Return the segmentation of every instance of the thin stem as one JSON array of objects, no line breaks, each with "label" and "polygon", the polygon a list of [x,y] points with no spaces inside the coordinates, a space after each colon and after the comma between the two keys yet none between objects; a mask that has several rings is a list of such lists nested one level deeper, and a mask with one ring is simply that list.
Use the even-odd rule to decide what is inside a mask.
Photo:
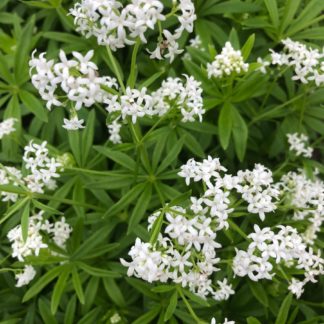
[{"label": "thin stem", "polygon": [[128,86],[132,88],[135,86],[137,70],[137,56],[138,52],[141,42],[139,38],[136,41],[136,42],[133,49],[131,61],[131,68],[129,77],[127,83]]},{"label": "thin stem", "polygon": [[124,94],[126,91],[126,89],[122,79],[122,77],[117,66],[115,57],[113,55],[109,46],[106,46],[107,51],[110,61],[111,61],[114,72],[114,73],[116,76],[120,86]]},{"label": "thin stem", "polygon": [[182,291],[182,288],[178,286],[177,285],[177,290],[179,294],[186,306],[189,312],[193,318],[197,323],[203,323],[195,313],[190,304],[184,295]]}]

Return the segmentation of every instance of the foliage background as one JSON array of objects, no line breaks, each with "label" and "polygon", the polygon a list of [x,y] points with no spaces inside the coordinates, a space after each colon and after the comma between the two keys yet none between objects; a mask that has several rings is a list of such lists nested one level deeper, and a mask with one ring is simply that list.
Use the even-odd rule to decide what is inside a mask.
[{"label": "foliage background", "polygon": [[[137,236],[149,241],[149,235],[146,230],[146,216],[167,201],[187,198],[190,194],[184,183],[177,178],[178,167],[191,157],[218,156],[230,171],[250,167],[259,162],[273,169],[280,167],[287,157],[286,133],[306,132],[315,144],[315,161],[304,160],[303,167],[311,174],[313,166],[323,172],[324,100],[324,88],[313,88],[291,81],[291,70],[276,70],[266,75],[249,73],[231,85],[220,86],[207,78],[203,68],[229,39],[238,49],[245,44],[249,62],[255,62],[257,57],[267,56],[270,48],[281,48],[280,40],[288,37],[305,42],[319,48],[323,46],[323,18],[324,2],[320,0],[227,0],[195,0],[198,19],[195,24],[195,34],[201,37],[205,51],[187,47],[191,60],[178,59],[172,64],[150,60],[144,49],[139,54],[137,64],[137,84],[142,85],[149,81],[154,89],[164,77],[189,73],[202,82],[205,96],[204,105],[207,110],[203,123],[181,124],[179,118],[170,116],[151,129],[156,120],[144,119],[131,130],[123,126],[124,144],[113,146],[107,142],[106,115],[101,106],[83,111],[87,126],[83,131],[67,133],[61,126],[65,110],[58,108],[48,112],[29,80],[28,63],[32,50],[46,51],[49,57],[56,57],[60,48],[67,52],[95,50],[95,61],[100,68],[100,74],[113,75],[112,66],[104,48],[97,46],[95,39],[85,39],[74,31],[73,19],[66,12],[73,5],[72,1],[31,1],[1,0],[0,8],[0,118],[14,117],[19,119],[19,127],[14,137],[4,138],[1,144],[0,163],[13,164],[21,161],[22,148],[31,137],[48,141],[54,151],[61,153],[70,152],[71,165],[60,179],[60,187],[52,196],[38,195],[32,198],[43,203],[45,211],[52,217],[63,212],[74,230],[68,246],[67,263],[59,265],[57,257],[43,255],[33,261],[38,266],[38,277],[30,284],[30,288],[16,288],[12,273],[3,271],[0,275],[0,317],[3,323],[110,323],[111,316],[117,311],[122,317],[122,322],[149,323],[163,323],[167,312],[174,307],[170,323],[194,323],[182,300],[172,301],[172,292],[155,290],[148,283],[126,276],[126,271],[119,263],[119,257],[124,257]],[[234,281],[236,293],[230,300],[220,303],[208,300],[209,305],[189,293],[185,294],[196,313],[207,321],[213,316],[219,319],[227,317],[240,323],[324,323],[324,279],[315,285],[309,284],[300,300],[292,300],[283,287],[273,282],[254,283],[237,277]],[[2,217],[1,226],[0,262],[3,269],[11,266],[10,249],[6,236],[8,230],[20,222],[23,206],[19,206],[8,216],[8,206],[2,203],[0,207]],[[132,48],[128,47],[115,53],[125,80],[129,74]],[[223,246],[240,246],[242,239],[237,229],[231,227],[220,239]],[[256,216],[236,221],[243,231],[256,221]],[[185,35],[181,41],[184,46],[193,35]],[[323,247],[323,232],[316,243]],[[249,56],[249,46],[255,40]]]}]

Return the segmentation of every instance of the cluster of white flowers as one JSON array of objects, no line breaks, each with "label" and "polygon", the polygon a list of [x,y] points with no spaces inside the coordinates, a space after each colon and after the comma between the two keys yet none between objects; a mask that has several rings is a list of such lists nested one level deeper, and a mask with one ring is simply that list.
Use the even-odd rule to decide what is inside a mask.
[{"label": "cluster of white flowers", "polygon": [[287,134],[288,140],[289,146],[290,144],[289,150],[293,152],[298,156],[302,156],[307,158],[311,158],[312,157],[313,149],[309,144],[309,139],[307,135],[303,134],[295,133],[290,133],[292,134]]},{"label": "cluster of white flowers", "polygon": [[36,272],[33,266],[29,265],[26,265],[24,268],[23,272],[21,273],[16,274],[15,278],[17,279],[16,287],[21,287],[27,285],[33,280],[36,275]]},{"label": "cluster of white flowers", "polygon": [[228,76],[234,73],[239,74],[248,71],[249,65],[248,63],[245,63],[242,54],[240,50],[235,50],[232,46],[230,42],[226,42],[220,54],[217,55],[212,63],[208,63],[207,65],[208,79],[213,77],[217,78],[221,78],[225,76]]},{"label": "cluster of white flowers", "polygon": [[56,182],[54,179],[59,177],[58,171],[62,166],[58,159],[49,156],[49,151],[46,146],[47,142],[45,141],[40,144],[37,144],[32,141],[30,141],[28,145],[24,148],[24,152],[23,159],[25,168],[31,173],[26,176],[23,179],[27,186],[32,192],[43,193],[45,188],[53,190],[57,187]]},{"label": "cluster of white flowers", "polygon": [[[220,259],[216,257],[216,249],[222,247],[216,240],[216,224],[213,220],[202,215],[189,215],[190,212],[179,206],[172,206],[165,212],[166,224],[165,228],[161,231],[155,244],[144,243],[138,237],[129,254],[133,261],[127,262],[121,258],[121,263],[128,268],[128,276],[133,275],[149,282],[159,281],[163,282],[172,281],[190,289],[194,293],[205,299],[209,294],[216,300],[227,300],[234,292],[231,285],[227,283],[226,278],[222,281],[217,281],[215,285],[209,277],[215,272],[219,270],[216,266]],[[163,217],[163,212],[157,212],[149,217],[149,228],[150,230],[158,217]]]},{"label": "cluster of white flowers", "polygon": [[201,122],[202,121],[202,117],[205,112],[203,105],[201,82],[197,81],[192,76],[184,75],[186,79],[185,83],[179,78],[173,78],[169,77],[167,80],[163,81],[160,88],[152,94],[153,99],[152,106],[152,111],[160,116],[166,113],[174,107],[180,110],[183,117],[181,122],[193,122],[197,116]]},{"label": "cluster of white flowers", "polygon": [[110,133],[109,140],[110,141],[115,144],[119,144],[123,141],[121,141],[120,130],[122,125],[119,122],[118,124],[118,120],[114,120],[111,124],[107,125],[109,133]]},{"label": "cluster of white flowers", "polygon": [[315,85],[319,86],[324,83],[324,51],[319,51],[318,49],[308,48],[305,44],[286,38],[288,39],[283,40],[284,47],[283,51],[279,53],[271,50],[271,54],[272,64],[281,66],[285,65],[294,67],[295,75],[291,78],[294,80],[299,80],[303,83],[307,84],[311,81],[315,81]]},{"label": "cluster of white flowers", "polygon": [[275,273],[271,273],[274,267],[273,264],[278,264],[282,263],[285,267],[304,270],[305,277],[303,281],[298,281],[294,280],[288,288],[299,298],[303,291],[303,287],[308,281],[317,282],[316,276],[324,274],[324,260],[320,255],[320,250],[316,255],[312,248],[308,248],[303,239],[298,233],[296,229],[290,226],[285,226],[281,225],[277,226],[278,232],[276,233],[268,227],[260,229],[258,225],[254,225],[254,232],[247,236],[253,241],[249,244],[247,251],[241,250],[236,250],[236,255],[233,260],[233,271],[238,276],[248,276],[251,280],[256,281],[263,279],[267,279],[271,280]]},{"label": "cluster of white flowers", "polygon": [[[126,88],[125,94],[120,96],[115,95],[105,101],[107,105],[106,110],[110,113],[119,113],[123,120],[130,116],[133,123],[136,123],[137,119],[146,116],[152,116],[157,115],[161,116],[167,113],[173,108],[174,108],[180,111],[182,115],[182,122],[189,122],[194,121],[197,116],[201,122],[204,113],[203,104],[201,83],[197,81],[191,76],[185,75],[186,80],[185,84],[180,78],[169,78],[162,82],[161,88],[149,95],[146,88],[144,86],[141,90]],[[115,137],[120,128],[115,125],[110,128]]]},{"label": "cluster of white flowers", "polygon": [[282,176],[281,180],[278,184],[285,197],[285,203],[294,210],[293,219],[297,221],[302,220],[308,220],[310,224],[302,235],[304,240],[309,244],[313,244],[317,237],[317,233],[320,232],[322,224],[324,221],[324,182],[320,179],[316,177],[313,179],[309,179],[303,171],[299,169],[299,172],[290,172]]},{"label": "cluster of white flowers", "polygon": [[[26,186],[31,192],[43,193],[45,189],[54,190],[56,187],[56,183],[55,178],[59,178],[58,169],[62,170],[62,164],[55,158],[49,156],[49,152],[46,147],[47,143],[46,141],[40,144],[37,144],[32,141],[24,148],[23,160],[25,164],[24,166],[28,173],[27,175],[23,174],[21,171],[14,167],[2,166],[0,169],[0,184],[5,185],[10,184],[18,187],[22,187]],[[19,194],[2,191],[0,194],[2,197],[2,201],[17,201],[18,195]]]},{"label": "cluster of white flowers", "polygon": [[5,120],[4,119],[1,123],[0,121],[0,140],[6,135],[8,135],[14,132],[15,130],[14,125],[17,121],[17,119],[13,118],[9,118]]},{"label": "cluster of white flowers", "polygon": [[[250,213],[258,214],[261,220],[265,220],[265,213],[274,211],[277,208],[272,199],[278,199],[279,192],[273,182],[272,171],[257,163],[252,171],[248,170],[244,171],[240,170],[235,177],[226,173],[223,177],[219,172],[221,171],[226,172],[227,170],[220,163],[218,158],[214,159],[209,157],[201,162],[197,162],[192,158],[186,164],[182,166],[178,176],[184,177],[187,185],[189,185],[192,178],[196,182],[201,180],[206,183],[207,189],[201,199],[192,197],[192,211],[207,214],[213,217],[217,217],[220,228],[228,228],[227,218],[229,214],[234,210],[229,207],[230,202],[229,195],[234,188],[248,204],[247,209]],[[204,207],[203,203],[211,208]]]},{"label": "cluster of white flowers", "polygon": [[54,60],[47,60],[45,57],[46,53],[43,53],[36,59],[34,50],[32,57],[29,63],[32,83],[39,92],[42,99],[47,102],[46,106],[49,110],[53,106],[64,106],[67,99],[74,104],[73,109],[72,117],[71,121],[65,120],[65,125],[67,129],[74,129],[77,127],[82,127],[82,122],[78,125],[78,120],[76,116],[76,111],[81,109],[84,106],[89,107],[96,103],[103,103],[110,95],[101,88],[104,86],[110,88],[118,88],[116,79],[107,76],[103,77],[98,77],[98,67],[91,60],[94,53],[91,49],[85,56],[77,52],[72,53],[74,59],[67,59],[65,52],[62,49],[59,54],[60,61],[56,64]]},{"label": "cluster of white flowers", "polygon": [[273,211],[277,208],[273,201],[273,200],[278,198],[280,192],[275,188],[277,187],[273,184],[272,171],[260,164],[256,164],[252,171],[248,170],[242,171],[240,170],[237,174],[234,187],[238,193],[242,194],[242,197],[248,204],[247,210],[251,213],[258,214],[261,220],[264,221],[265,219],[265,214]]},{"label": "cluster of white flowers", "polygon": [[[107,45],[113,50],[134,44],[138,37],[143,43],[147,43],[145,34],[149,30],[154,30],[156,24],[166,20],[166,16],[163,14],[164,6],[162,1],[154,0],[133,0],[124,6],[121,2],[114,0],[83,0],[77,4],[69,11],[73,16],[78,31],[88,38],[92,36],[96,37],[99,45]],[[184,30],[190,33],[193,31],[193,23],[196,18],[194,6],[192,0],[180,0],[174,2],[174,8],[171,13],[171,16],[176,16],[180,24],[173,34],[169,31],[165,29],[160,31],[160,38],[162,38],[161,31],[165,39],[159,43],[157,47],[151,54],[151,58],[163,59],[163,57],[168,58],[172,61],[176,55],[182,52],[177,41],[181,36]],[[167,54],[163,53],[168,50]]]},{"label": "cluster of white flowers", "polygon": [[[26,241],[23,240],[22,229],[21,225],[18,225],[9,231],[7,235],[8,238],[11,243],[12,253],[12,258],[17,258],[20,262],[24,262],[26,257],[31,256],[38,256],[41,250],[48,248],[48,244],[44,241],[42,233],[48,234],[53,240],[55,244],[62,248],[65,248],[65,244],[69,237],[73,229],[65,222],[65,218],[63,217],[58,221],[51,223],[43,218],[43,213],[42,211],[37,214],[30,217],[29,218],[27,237]],[[26,265],[23,273],[16,275],[17,281],[17,287],[20,287],[29,283],[33,279],[36,274],[35,270],[31,265]]]}]

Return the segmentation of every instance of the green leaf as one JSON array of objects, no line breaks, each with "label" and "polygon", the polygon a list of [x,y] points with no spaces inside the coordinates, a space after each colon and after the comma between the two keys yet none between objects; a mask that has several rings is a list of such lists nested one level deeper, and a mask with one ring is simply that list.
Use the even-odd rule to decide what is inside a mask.
[{"label": "green leaf", "polygon": [[156,294],[151,291],[151,285],[141,280],[134,278],[125,277],[125,280],[133,287],[142,294],[154,300],[160,300],[157,294]]},{"label": "green leaf", "polygon": [[281,305],[278,315],[276,319],[275,324],[285,324],[287,320],[289,312],[290,307],[292,302],[293,297],[291,293],[289,293],[284,300]]},{"label": "green leaf", "polygon": [[233,121],[232,112],[233,108],[232,104],[226,102],[221,109],[218,121],[218,125],[219,137],[220,142],[223,149],[226,150],[229,144],[229,142],[232,130],[233,125]]},{"label": "green leaf", "polygon": [[34,95],[24,90],[19,91],[19,96],[21,100],[28,110],[32,112],[38,119],[44,122],[48,122],[48,116],[46,108],[43,105]]},{"label": "green leaf", "polygon": [[66,267],[60,275],[54,287],[54,288],[51,300],[51,311],[54,316],[60,303],[62,295],[66,287],[66,283],[68,278],[70,274],[70,269]]},{"label": "green leaf", "polygon": [[247,40],[241,50],[244,61],[246,61],[248,58],[252,50],[255,40],[255,34],[252,34]]},{"label": "green leaf", "polygon": [[151,232],[150,243],[153,244],[157,241],[157,239],[162,227],[164,216],[165,213],[163,209],[160,213],[160,214],[156,219],[153,224]]},{"label": "green leaf", "polygon": [[78,166],[81,166],[82,164],[81,139],[81,135],[79,130],[74,130],[66,132],[68,135],[69,145],[74,157],[76,162],[77,162]]},{"label": "green leaf", "polygon": [[22,80],[25,81],[26,74],[28,77],[28,70],[29,52],[31,45],[32,37],[35,21],[35,16],[32,16],[26,26],[25,26],[19,39],[15,54],[15,68],[14,72],[16,81],[20,85]]},{"label": "green leaf", "polygon": [[159,174],[162,172],[175,161],[180,153],[181,150],[184,143],[185,136],[183,136],[177,141],[169,151],[165,158],[160,165],[157,170],[157,174]]},{"label": "green leaf", "polygon": [[8,64],[4,55],[0,52],[0,78],[7,82],[9,84],[14,84],[15,82],[13,78],[12,74],[9,69]]},{"label": "green leaf", "polygon": [[284,7],[284,13],[281,22],[280,29],[282,33],[291,23],[300,5],[301,1],[302,0],[287,0]]},{"label": "green leaf", "polygon": [[207,9],[202,11],[199,16],[199,18],[201,14],[203,16],[219,14],[238,13],[244,13],[257,11],[261,8],[257,4],[244,2],[240,0],[228,0],[218,4],[216,4]]},{"label": "green leaf", "polygon": [[136,319],[133,323],[134,324],[142,324],[153,323],[153,320],[159,315],[161,307],[162,306],[158,305],[154,307],[154,308],[147,312],[143,315]]},{"label": "green leaf", "polygon": [[57,322],[55,318],[52,314],[50,310],[50,305],[48,301],[44,298],[40,298],[38,301],[38,306],[39,312],[43,321],[43,323],[53,324],[57,324]]},{"label": "green leaf", "polygon": [[257,318],[250,316],[252,317],[248,317],[247,320],[247,324],[262,324]]},{"label": "green leaf", "polygon": [[151,183],[147,183],[142,194],[140,196],[137,202],[129,220],[128,227],[127,235],[132,232],[135,227],[139,224],[145,213],[151,200],[152,191],[152,187]]},{"label": "green leaf", "polygon": [[186,296],[192,301],[200,305],[205,307],[209,307],[210,305],[207,301],[195,294],[186,289],[180,288],[183,292],[185,296]]},{"label": "green leaf", "polygon": [[1,224],[5,221],[12,215],[18,211],[19,209],[24,208],[24,207],[28,202],[30,198],[28,197],[25,198],[20,200],[19,200],[12,205],[7,211],[3,217],[1,218],[0,223]]},{"label": "green leaf", "polygon": [[203,158],[205,155],[204,151],[201,145],[197,139],[187,131],[184,130],[180,128],[179,131],[181,135],[181,136],[185,136],[185,140],[184,145],[194,154],[201,158]]},{"label": "green leaf", "polygon": [[245,154],[247,145],[248,135],[248,128],[245,121],[244,120],[241,116],[237,109],[233,107],[232,109],[233,123],[233,137],[235,146],[235,150],[238,157],[240,161],[243,161]]},{"label": "green leaf", "polygon": [[91,110],[87,117],[87,124],[85,130],[83,130],[81,139],[82,147],[82,157],[81,161],[82,161],[81,165],[85,167],[88,158],[91,147],[93,143],[94,134],[95,126],[95,119],[96,115],[95,114],[95,110]]},{"label": "green leaf", "polygon": [[250,289],[255,297],[260,303],[266,307],[269,307],[269,303],[266,291],[264,290],[263,285],[259,282],[254,282],[249,280],[248,283]]},{"label": "green leaf", "polygon": [[119,276],[121,275],[116,272],[99,268],[93,267],[89,265],[82,262],[77,262],[76,264],[83,270],[87,273],[93,276],[98,277],[104,277],[117,278],[121,277]]},{"label": "green leaf", "polygon": [[140,183],[135,186],[129,191],[117,202],[108,209],[104,217],[110,217],[114,215],[120,211],[124,209],[138,197],[144,188],[145,187],[145,183]]},{"label": "green leaf", "polygon": [[53,9],[53,6],[49,3],[48,3],[41,1],[35,1],[27,0],[29,1],[25,0],[27,1],[21,1],[25,4],[29,6],[35,7],[38,8],[49,9]]},{"label": "green leaf", "polygon": [[69,301],[67,305],[64,317],[64,324],[71,324],[75,323],[74,319],[76,312],[76,296],[74,295]]},{"label": "green leaf", "polygon": [[167,285],[160,285],[155,287],[154,287],[151,289],[153,292],[162,293],[171,291],[175,289],[175,286]]},{"label": "green leaf", "polygon": [[107,278],[102,278],[104,285],[106,291],[111,300],[119,307],[124,308],[126,307],[126,302],[124,297],[120,289],[120,286],[116,284],[115,280],[110,278],[109,278],[105,277]]},{"label": "green leaf", "polygon": [[274,27],[277,28],[278,28],[279,24],[279,16],[277,4],[277,0],[264,0],[266,6],[271,20]]},{"label": "green leaf", "polygon": [[176,290],[172,295],[170,299],[170,301],[165,313],[164,318],[164,322],[168,321],[172,316],[177,306],[178,300],[178,294]]},{"label": "green leaf", "polygon": [[21,226],[23,241],[26,242],[28,235],[29,224],[30,208],[30,202],[29,200],[22,210],[21,222]]},{"label": "green leaf", "polygon": [[132,171],[136,170],[136,162],[132,159],[126,154],[118,151],[115,151],[109,148],[100,146],[94,146],[94,149],[100,153],[101,154],[105,156],[124,167]]},{"label": "green leaf", "polygon": [[78,272],[75,267],[73,267],[72,272],[72,280],[73,286],[77,295],[78,298],[81,304],[83,304],[85,303],[85,299],[83,290],[81,281]]},{"label": "green leaf", "polygon": [[33,198],[32,202],[34,206],[41,210],[48,213],[48,214],[59,215],[64,215],[64,213],[57,210],[34,199]]},{"label": "green leaf", "polygon": [[53,268],[47,272],[40,278],[37,281],[37,282],[30,287],[25,294],[23,298],[23,302],[25,302],[29,300],[39,293],[39,292],[59,275],[65,268],[65,266],[58,266],[54,268]]}]

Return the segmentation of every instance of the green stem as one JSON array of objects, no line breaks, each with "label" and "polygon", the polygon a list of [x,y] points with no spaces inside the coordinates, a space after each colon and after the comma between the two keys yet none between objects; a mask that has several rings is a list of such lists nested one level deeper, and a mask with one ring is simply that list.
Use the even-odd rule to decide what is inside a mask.
[{"label": "green stem", "polygon": [[193,318],[197,323],[203,323],[198,317],[195,313],[190,304],[184,295],[182,291],[182,288],[178,286],[177,285],[177,290],[179,294],[186,306],[189,312]]},{"label": "green stem", "polygon": [[137,74],[137,56],[138,52],[141,42],[139,38],[136,41],[132,54],[131,63],[131,67],[130,74],[128,79],[127,84],[130,88],[134,88],[136,80]]},{"label": "green stem", "polygon": [[113,55],[109,46],[106,46],[107,51],[110,61],[111,61],[114,73],[116,76],[120,86],[124,94],[126,91],[126,89],[124,84],[123,81],[122,77],[118,68],[117,65],[115,57]]}]

